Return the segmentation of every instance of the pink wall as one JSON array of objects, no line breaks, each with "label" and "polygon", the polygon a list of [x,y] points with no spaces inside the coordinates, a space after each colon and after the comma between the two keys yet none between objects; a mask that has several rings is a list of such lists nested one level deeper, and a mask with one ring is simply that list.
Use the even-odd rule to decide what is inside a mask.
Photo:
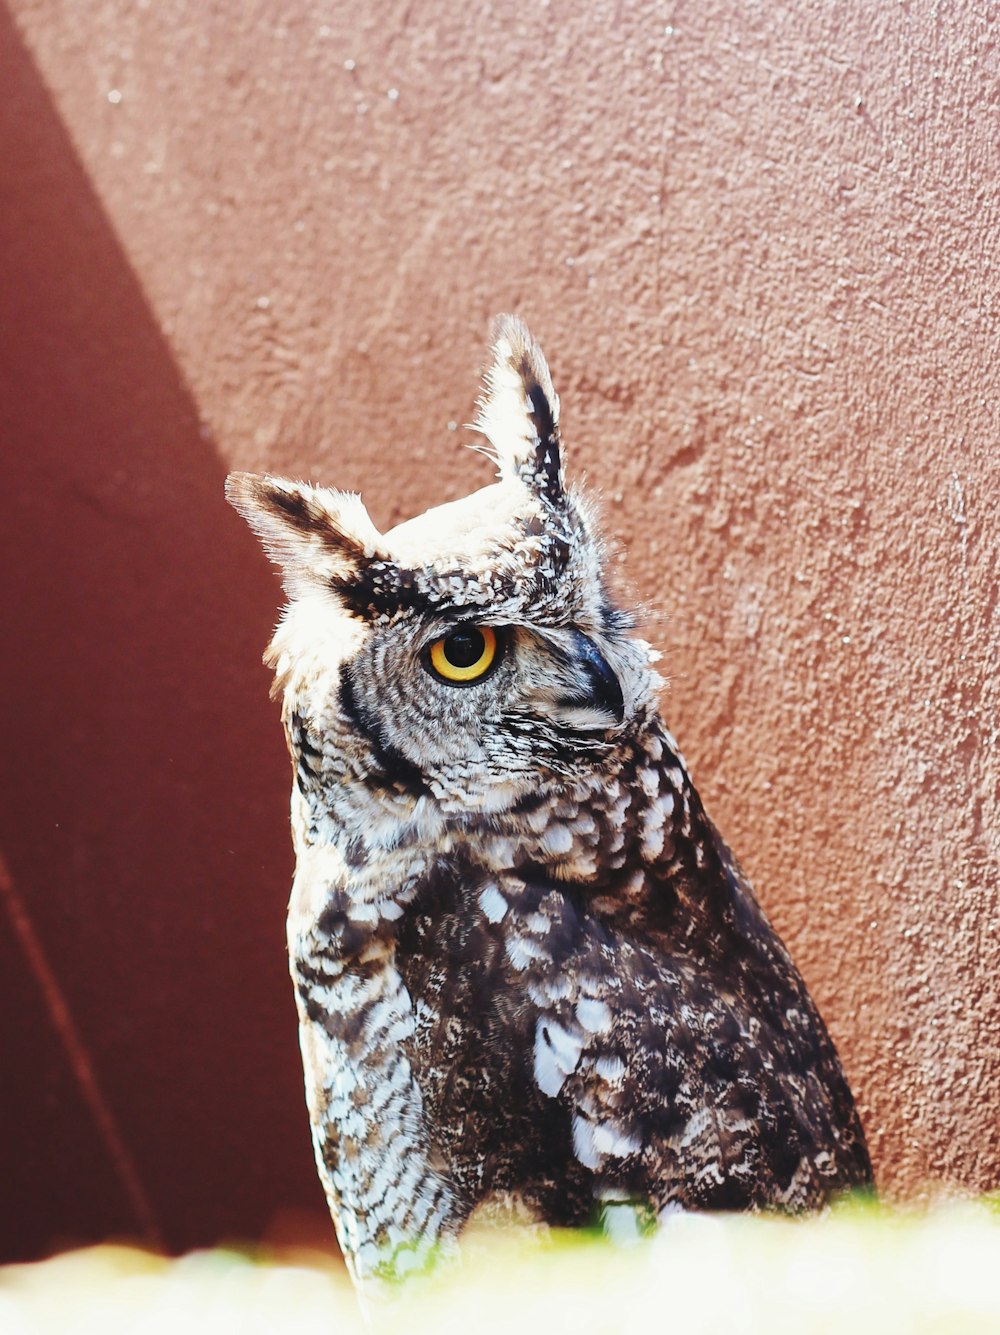
[{"label": "pink wall", "polygon": [[[483,461],[463,449],[490,315],[517,309],[544,342],[562,396],[570,465],[596,488],[672,680],[664,706],[709,804],[819,998],[861,1101],[883,1188],[905,1194],[942,1182],[984,1190],[1000,1182],[998,933],[998,315],[1000,249],[997,7],[953,3],[835,4],[390,3],[97,3],[15,0],[0,15],[0,431],[4,452],[2,706],[7,765],[0,815],[1,1146],[0,1256],[138,1229],[149,1214],[171,1246],[306,1228],[323,1213],[311,1166],[282,933],[289,871],[284,747],[260,662],[280,590],[220,490],[227,467],[270,468],[361,490],[383,524],[489,480]],[[61,991],[72,1031],[59,1037],[43,998],[38,949]]]}]

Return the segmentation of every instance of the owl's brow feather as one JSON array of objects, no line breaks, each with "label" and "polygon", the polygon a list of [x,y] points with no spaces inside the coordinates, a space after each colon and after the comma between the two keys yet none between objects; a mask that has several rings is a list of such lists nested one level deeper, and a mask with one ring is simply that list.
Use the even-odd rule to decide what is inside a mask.
[{"label": "owl's brow feather", "polygon": [[359,570],[332,576],[329,581],[330,586],[350,614],[364,621],[393,621],[408,613],[429,611],[445,620],[458,620],[513,597],[515,593],[515,580],[492,573],[488,589],[466,570],[405,569],[386,562],[372,562]]},{"label": "owl's brow feather", "polygon": [[[518,543],[500,544],[485,563],[472,566],[406,568],[389,560],[367,559],[329,577],[329,586],[350,614],[364,620],[390,620],[415,611],[429,611],[445,619],[468,617],[470,610],[482,612],[504,604],[518,604],[554,588],[569,561],[572,545],[563,533],[545,533],[539,527],[526,522],[523,537],[534,542],[530,556]],[[526,576],[525,564],[534,576],[534,585]]]}]

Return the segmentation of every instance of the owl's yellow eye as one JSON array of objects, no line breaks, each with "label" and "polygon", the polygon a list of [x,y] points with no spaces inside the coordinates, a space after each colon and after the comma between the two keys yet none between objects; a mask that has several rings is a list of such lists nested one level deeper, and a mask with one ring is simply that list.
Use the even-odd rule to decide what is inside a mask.
[{"label": "owl's yellow eye", "polygon": [[429,646],[428,655],[430,664],[435,674],[447,682],[461,684],[474,682],[486,674],[496,659],[498,646],[497,636],[494,630],[487,626],[466,625],[458,627],[448,635],[435,641]]}]

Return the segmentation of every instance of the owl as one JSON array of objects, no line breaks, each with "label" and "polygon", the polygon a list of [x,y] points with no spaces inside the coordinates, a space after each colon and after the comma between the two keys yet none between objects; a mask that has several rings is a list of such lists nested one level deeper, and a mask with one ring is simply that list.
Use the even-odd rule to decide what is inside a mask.
[{"label": "owl", "polygon": [[540,348],[518,319],[498,320],[477,423],[499,480],[381,534],[358,496],[270,476],[232,473],[226,493],[281,570],[288,601],[264,661],[273,668],[293,770],[291,820],[297,861],[286,930],[316,1162],[348,1268],[361,1286],[394,1280],[451,1249],[474,1218],[511,1216],[553,1226],[614,1228],[622,1210],[651,1221],[672,1210],[808,1210],[873,1179],[862,1126],[834,1047],[803,981],[702,804],[677,744],[659,714],[655,656],[611,591],[593,503],[564,479],[557,398]]}]

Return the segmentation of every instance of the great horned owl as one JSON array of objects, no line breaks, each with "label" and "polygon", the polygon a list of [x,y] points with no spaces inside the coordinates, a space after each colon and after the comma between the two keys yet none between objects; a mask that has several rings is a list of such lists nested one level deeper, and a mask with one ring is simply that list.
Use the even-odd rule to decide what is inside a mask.
[{"label": "great horned owl", "polygon": [[541,350],[516,318],[499,320],[477,427],[490,443],[499,481],[380,534],[357,496],[267,476],[232,474],[227,495],[281,567],[289,601],[269,650],[293,764],[292,822],[297,861],[287,924],[315,1155],[344,1254],[356,1281],[398,1276],[452,1242],[479,1208],[511,1208],[552,1225],[584,1226],[626,1201],[657,1215],[667,1209],[807,1209],[872,1178],[862,1127],[833,1045],[800,976],[702,805],[675,741],[658,714],[655,657],[611,594],[592,504],[563,481],[557,400]]}]

